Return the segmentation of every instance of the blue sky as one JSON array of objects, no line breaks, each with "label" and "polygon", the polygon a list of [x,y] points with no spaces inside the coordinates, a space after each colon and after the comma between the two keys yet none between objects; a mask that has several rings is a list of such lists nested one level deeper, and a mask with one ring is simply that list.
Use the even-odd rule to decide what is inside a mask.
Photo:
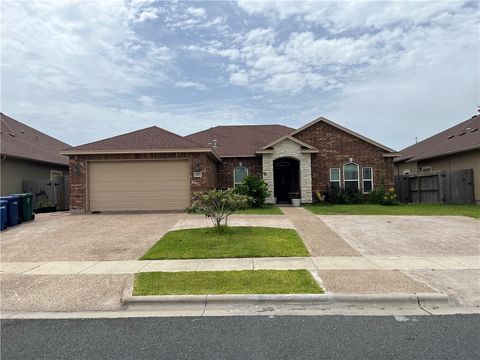
[{"label": "blue sky", "polygon": [[221,124],[261,124],[276,123],[298,127],[321,115],[396,149],[402,148],[474,115],[480,100],[479,2],[447,1],[429,2],[425,1],[239,2],[73,1],[10,1],[2,1],[1,108],[2,112],[73,145],[96,140],[153,125],[159,126],[183,135]]}]

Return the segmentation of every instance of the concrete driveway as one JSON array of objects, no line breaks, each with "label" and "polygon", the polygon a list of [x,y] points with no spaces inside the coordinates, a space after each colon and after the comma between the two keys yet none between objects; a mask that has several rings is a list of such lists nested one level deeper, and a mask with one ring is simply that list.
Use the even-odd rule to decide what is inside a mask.
[{"label": "concrete driveway", "polygon": [[399,257],[405,257],[401,260],[408,263],[408,258],[425,259],[425,269],[412,271],[401,271],[410,277],[448,294],[455,301],[463,305],[480,307],[480,271],[459,263],[459,270],[428,269],[428,264],[431,259],[444,264],[455,263],[460,256],[478,257],[477,266],[480,262],[480,220],[461,216],[341,216],[320,216],[321,220],[325,223],[361,254],[374,262],[378,256],[388,256],[393,264],[399,262]]},{"label": "concrete driveway", "polygon": [[461,216],[338,216],[320,216],[321,220],[336,232],[356,250],[365,256],[465,256],[480,255],[480,220]]},{"label": "concrete driveway", "polygon": [[174,225],[186,215],[182,214],[108,214],[72,215],[66,212],[61,213],[39,214],[34,221],[7,230],[1,233],[0,249],[2,262],[29,261],[52,261],[59,260],[76,261],[99,260],[134,260],[140,257]]}]

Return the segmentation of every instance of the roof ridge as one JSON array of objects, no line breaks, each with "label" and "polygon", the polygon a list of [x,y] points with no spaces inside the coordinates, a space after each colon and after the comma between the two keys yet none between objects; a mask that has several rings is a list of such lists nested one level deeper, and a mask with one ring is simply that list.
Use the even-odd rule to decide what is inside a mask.
[{"label": "roof ridge", "polygon": [[65,149],[63,150],[73,150],[79,147],[82,147],[94,144],[101,142],[108,141],[128,136],[145,131],[151,129],[161,130],[161,131],[169,134],[175,137],[181,138],[181,139],[190,143],[193,145],[202,147],[204,147],[199,144],[183,136],[177,134],[173,132],[160,127],[156,125],[151,126],[135,130],[125,133],[94,141],[86,143]]},{"label": "roof ridge", "polygon": [[[0,120],[1,118],[3,124],[4,120],[4,118],[7,118],[12,121],[18,123],[32,131],[40,134],[51,139],[64,144],[68,146],[72,146],[71,145],[67,143],[43,132],[30,126],[25,123],[15,119],[9,116],[2,112],[0,112]],[[11,130],[7,123],[5,122],[5,124],[9,130]]]},{"label": "roof ridge", "polygon": [[[408,146],[401,150],[400,149],[400,153],[406,150],[410,149],[419,145],[427,143],[428,141],[432,141],[436,140],[433,138],[439,137],[443,134],[447,135],[451,130],[452,132],[454,128],[460,128],[462,124],[464,124],[468,123],[468,125],[472,123],[476,120],[477,115],[474,115],[474,116],[455,125],[451,126],[448,128],[432,135],[414,144]],[[459,135],[456,133],[452,135]],[[413,155],[412,157],[419,155],[417,154],[418,155]]]}]

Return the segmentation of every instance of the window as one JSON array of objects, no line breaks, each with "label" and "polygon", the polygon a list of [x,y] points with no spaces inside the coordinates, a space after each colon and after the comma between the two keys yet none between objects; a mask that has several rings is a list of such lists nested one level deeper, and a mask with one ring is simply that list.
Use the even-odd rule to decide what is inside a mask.
[{"label": "window", "polygon": [[56,171],[52,170],[50,172],[50,180],[54,180],[56,177],[60,177],[64,174],[60,171]]},{"label": "window", "polygon": [[402,174],[405,175],[410,175],[410,173],[411,173],[409,169],[405,169],[407,170],[403,170]]},{"label": "window", "polygon": [[422,173],[428,173],[432,171],[431,167],[423,167],[422,169]]},{"label": "window", "polygon": [[363,167],[362,170],[363,191],[363,193],[370,193],[373,189],[373,171],[372,167]]},{"label": "window", "polygon": [[333,192],[338,192],[340,191],[341,184],[340,173],[340,168],[331,168],[330,171],[330,186]]},{"label": "window", "polygon": [[242,183],[245,177],[248,176],[248,168],[245,167],[241,165],[234,169],[234,187]]},{"label": "window", "polygon": [[343,168],[344,176],[344,185],[345,191],[351,192],[354,191],[358,191],[359,189],[359,167],[358,165],[353,163],[348,163],[350,164],[345,164]]}]

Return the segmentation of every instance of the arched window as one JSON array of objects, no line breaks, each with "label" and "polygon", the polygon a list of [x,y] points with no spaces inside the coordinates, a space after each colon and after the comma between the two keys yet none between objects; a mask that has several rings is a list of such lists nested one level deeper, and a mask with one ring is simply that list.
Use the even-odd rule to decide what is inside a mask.
[{"label": "arched window", "polygon": [[234,170],[234,187],[242,183],[245,177],[248,176],[248,168],[247,168],[240,164],[240,166],[236,167]]},{"label": "arched window", "polygon": [[359,168],[358,164],[352,163],[348,163],[343,166],[344,178],[343,176],[344,182],[344,187],[345,191],[357,191],[360,189],[359,182]]}]

